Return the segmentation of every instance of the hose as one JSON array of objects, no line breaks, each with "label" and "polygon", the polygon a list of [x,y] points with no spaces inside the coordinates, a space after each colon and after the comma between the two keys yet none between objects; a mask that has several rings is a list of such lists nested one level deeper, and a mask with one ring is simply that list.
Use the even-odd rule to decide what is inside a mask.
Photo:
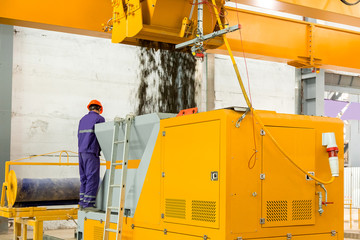
[{"label": "hose", "polygon": [[254,109],[252,109],[255,118],[268,136],[269,136],[270,139],[275,145],[285,158],[291,162],[295,167],[306,175],[313,179],[317,182],[326,185],[332,183],[335,179],[336,178],[332,176],[330,180],[326,181],[320,179],[312,175],[311,175],[303,169],[290,158],[290,157],[279,144],[267,128],[263,123],[257,113]]},{"label": "hose", "polygon": [[[229,55],[233,64],[234,69],[240,86],[245,100],[250,110],[253,114],[254,118],[258,121],[261,127],[267,134],[271,140],[275,145],[281,153],[291,163],[299,170],[312,179],[313,179],[317,182],[326,185],[331,183],[336,179],[332,175],[331,179],[326,181],[311,175],[292,160],[290,157],[279,144],[267,128],[263,123],[261,119],[253,108],[246,91],[237,65],[233,54],[226,36],[224,33],[223,38],[224,42],[229,53]],[[221,30],[223,29],[222,23],[220,18],[218,10],[216,6],[216,1],[212,0],[213,5],[215,14],[218,22],[218,24]],[[360,0],[357,1],[360,2]]]},{"label": "hose", "polygon": [[360,0],[355,1],[357,2],[351,3],[350,3],[346,0],[342,0],[340,1],[347,5],[351,6],[358,5],[356,4],[360,3]]}]

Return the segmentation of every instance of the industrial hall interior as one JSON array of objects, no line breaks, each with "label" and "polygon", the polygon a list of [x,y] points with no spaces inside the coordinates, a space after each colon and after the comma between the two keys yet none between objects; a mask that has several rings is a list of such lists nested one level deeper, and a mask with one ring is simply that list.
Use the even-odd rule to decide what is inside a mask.
[{"label": "industrial hall interior", "polygon": [[0,0],[0,197],[0,240],[256,240],[343,240],[360,239],[360,0],[75,0],[51,1]]}]

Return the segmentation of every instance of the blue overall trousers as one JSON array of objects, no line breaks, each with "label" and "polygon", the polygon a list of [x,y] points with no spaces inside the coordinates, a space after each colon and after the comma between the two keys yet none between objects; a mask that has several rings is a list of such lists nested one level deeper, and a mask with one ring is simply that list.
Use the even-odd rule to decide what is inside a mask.
[{"label": "blue overall trousers", "polygon": [[78,134],[79,162],[79,169],[81,186],[80,189],[80,198],[79,205],[84,208],[89,207],[95,207],[96,196],[100,180],[100,158],[99,158],[101,149],[95,134],[94,129],[95,124],[105,122],[105,119],[100,115],[93,111],[91,111],[81,119],[79,123]]}]

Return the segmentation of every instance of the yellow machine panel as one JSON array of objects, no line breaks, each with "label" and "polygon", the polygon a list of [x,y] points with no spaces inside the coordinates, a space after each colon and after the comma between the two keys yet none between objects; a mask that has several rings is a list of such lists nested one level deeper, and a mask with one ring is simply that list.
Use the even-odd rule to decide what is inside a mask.
[{"label": "yellow machine panel", "polygon": [[[262,217],[265,221],[263,227],[285,226],[315,224],[315,182],[311,180],[306,180],[306,175],[299,171],[283,156],[269,139],[265,137],[267,132],[263,132],[262,151],[263,152],[262,167],[262,187],[263,191],[262,202]],[[294,160],[297,163],[308,172],[314,173],[315,169],[315,130],[307,128],[299,128],[289,127],[273,126],[268,128],[280,144]]]},{"label": "yellow machine panel", "polygon": [[[199,226],[219,228],[219,183],[218,178],[220,155],[220,120],[211,121],[170,127],[166,127],[164,132],[163,157],[164,170],[163,173],[164,196],[163,201],[166,222],[178,223]],[[204,145],[198,143],[204,142]]]}]

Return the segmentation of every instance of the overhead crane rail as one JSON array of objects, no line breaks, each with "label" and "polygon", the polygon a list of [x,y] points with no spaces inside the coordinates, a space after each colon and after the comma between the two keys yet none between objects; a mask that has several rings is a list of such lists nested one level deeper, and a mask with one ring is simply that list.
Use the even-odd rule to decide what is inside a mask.
[{"label": "overhead crane rail", "polygon": [[[70,6],[66,1],[57,3],[57,11],[53,11],[52,7],[43,0],[32,1],[18,0],[3,0],[0,4],[0,23],[31,27],[109,38],[115,43],[139,45],[139,39],[144,40],[174,44],[179,44],[194,38],[194,32],[191,36],[182,32],[183,24],[188,25],[192,6],[190,0],[143,0],[126,0],[127,8],[121,7],[123,1],[114,0],[112,5],[111,1],[83,0],[72,2]],[[296,67],[317,67],[354,72],[360,72],[360,61],[356,60],[360,53],[360,32],[348,30],[246,10],[226,6],[224,0],[217,0],[216,3],[227,12],[227,20],[230,26],[236,25],[238,15],[242,28],[244,47],[247,57],[280,62],[285,62]],[[297,1],[291,0],[278,0],[275,4],[279,10],[303,16],[319,18],[325,20],[339,22],[355,26],[360,26],[359,4],[354,6],[348,6],[337,0],[322,0],[309,2],[304,0]],[[210,53],[227,54],[226,48],[220,36],[206,43]],[[204,25],[204,36],[216,30],[211,12],[204,8],[204,21],[214,23]],[[239,47],[240,40],[238,35],[229,33],[228,37],[229,43],[233,46],[234,56],[240,55],[243,51]],[[112,18],[113,27],[111,33],[103,32],[102,25],[107,23]],[[257,6],[257,1],[247,0],[238,0],[234,2]],[[193,13],[193,20],[197,14]]]}]

